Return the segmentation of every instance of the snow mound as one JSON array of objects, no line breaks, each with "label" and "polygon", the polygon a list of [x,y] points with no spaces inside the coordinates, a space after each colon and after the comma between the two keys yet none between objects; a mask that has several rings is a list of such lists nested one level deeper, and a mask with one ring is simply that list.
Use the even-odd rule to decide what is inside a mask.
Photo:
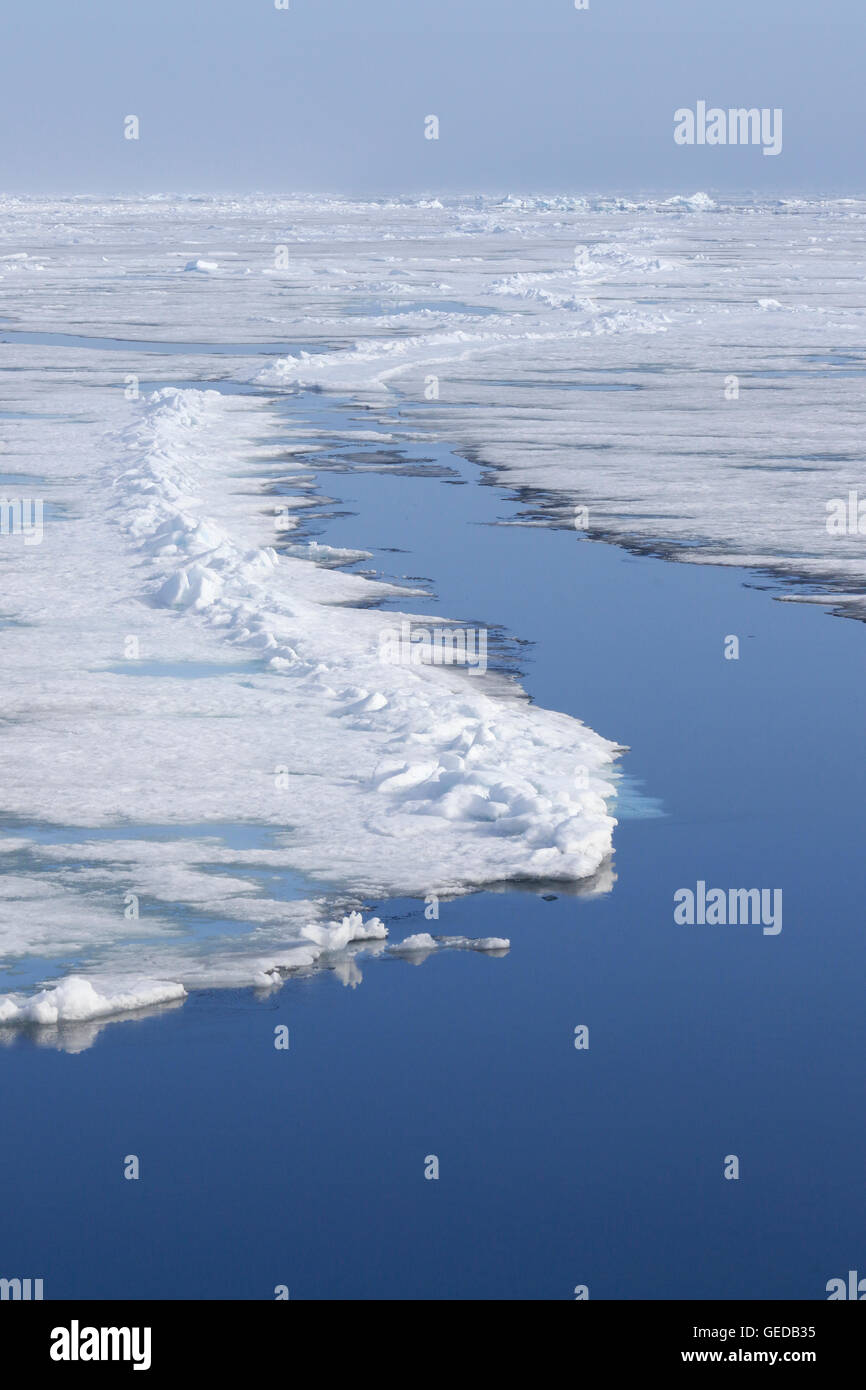
[{"label": "snow mound", "polygon": [[63,1022],[80,1022],[119,1013],[124,1013],[185,998],[186,992],[182,984],[144,979],[132,980],[90,979],[72,974],[57,985],[48,987],[31,996],[16,994],[0,996],[0,1025],[30,1024],[51,1025]]}]

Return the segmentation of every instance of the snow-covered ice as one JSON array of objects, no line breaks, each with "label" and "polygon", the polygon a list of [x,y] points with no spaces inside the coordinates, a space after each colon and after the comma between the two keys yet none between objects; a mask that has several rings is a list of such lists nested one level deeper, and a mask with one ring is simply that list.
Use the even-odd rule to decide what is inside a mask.
[{"label": "snow-covered ice", "polygon": [[[729,201],[698,193],[655,199],[510,196],[366,201],[316,198],[0,199],[0,267],[8,372],[0,409],[0,496],[45,499],[43,543],[0,536],[0,639],[3,645],[0,954],[6,964],[40,961],[63,978],[1,1001],[0,1019],[85,1020],[208,984],[268,984],[346,953],[384,948],[353,916],[369,895],[452,893],[517,879],[578,880],[603,873],[612,846],[615,744],[568,715],[535,707],[503,673],[381,663],[380,630],[412,616],[412,589],[348,571],[370,554],[293,538],[330,448],[297,395],[304,386],[352,393],[366,418],[347,421],[344,440],[390,445],[395,405],[410,405],[418,438],[447,439],[521,496],[533,521],[567,526],[586,507],[585,532],[703,562],[753,565],[808,581],[861,616],[866,577],[861,535],[827,530],[827,503],[866,490],[859,419],[864,376],[862,263],[866,202],[850,200]],[[214,678],[195,681],[148,675],[149,668],[205,667]],[[247,846],[233,842],[223,826],[255,831]],[[293,875],[292,893],[267,885]]]}]

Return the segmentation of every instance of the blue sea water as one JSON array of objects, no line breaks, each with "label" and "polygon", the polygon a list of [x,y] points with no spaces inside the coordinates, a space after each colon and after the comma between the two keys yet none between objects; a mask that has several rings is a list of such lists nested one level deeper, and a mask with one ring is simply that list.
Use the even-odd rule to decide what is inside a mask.
[{"label": "blue sea water", "polygon": [[[521,507],[446,449],[404,450],[405,470],[331,472],[326,487],[340,502],[307,523],[327,544],[368,549],[385,575],[429,577],[432,596],[411,606],[498,629],[502,661],[518,666],[531,696],[628,745],[613,890],[592,898],[541,885],[444,901],[432,923],[418,900],[370,902],[397,940],[415,931],[510,937],[505,958],[445,949],[422,962],[358,955],[363,982],[347,989],[332,972],[292,982],[265,997],[242,991],[201,991],[176,1008],[97,1029],[91,1047],[71,1055],[22,1036],[0,1052],[0,1102],[6,1138],[0,1158],[2,1273],[44,1278],[46,1298],[269,1298],[284,1284],[294,1299],[567,1299],[584,1283],[593,1299],[675,1298],[824,1299],[826,1281],[865,1262],[862,966],[864,627],[807,605],[779,602],[756,575],[635,555],[566,530],[493,525],[515,519]],[[785,923],[776,937],[755,926],[677,926],[673,893],[704,879],[710,886],[782,888]],[[124,1158],[135,1153],[142,1164],[138,1182],[123,1179]],[[740,660],[724,660],[725,637],[740,636]],[[290,1027],[290,1050],[274,1049],[277,1025]],[[740,1179],[724,1179],[727,1155],[739,1156]],[[589,1028],[589,1049],[574,1048],[576,1026]],[[428,1156],[439,1158],[439,1180],[424,1178]],[[326,420],[332,404],[301,402]]]}]

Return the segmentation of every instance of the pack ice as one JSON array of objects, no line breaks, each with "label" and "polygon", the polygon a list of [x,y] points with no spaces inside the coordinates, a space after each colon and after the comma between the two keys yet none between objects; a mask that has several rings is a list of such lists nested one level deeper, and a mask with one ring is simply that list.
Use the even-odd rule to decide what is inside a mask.
[{"label": "pack ice", "polygon": [[[0,925],[6,1019],[102,1017],[209,983],[272,986],[289,971],[334,967],[355,984],[360,954],[383,951],[385,927],[362,910],[369,895],[447,893],[518,878],[603,880],[611,848],[614,745],[573,718],[533,706],[504,675],[379,662],[379,629],[413,619],[411,591],[345,570],[358,557],[292,542],[291,529],[322,485],[329,444],[305,415],[303,388],[349,393],[365,420],[347,419],[344,438],[389,439],[395,406],[409,405],[420,437],[445,438],[535,505],[535,522],[569,526],[579,509],[590,534],[700,562],[750,564],[800,582],[792,597],[826,597],[862,615],[866,582],[859,526],[828,527],[828,506],[857,517],[866,489],[861,444],[863,310],[851,288],[859,273],[865,202],[853,199],[612,198],[562,195],[403,199],[252,198],[0,199],[0,257],[6,362],[0,497],[44,503],[41,543],[0,534],[0,639],[3,651]],[[275,528],[275,493],[289,522]],[[386,596],[402,613],[375,608]]]}]

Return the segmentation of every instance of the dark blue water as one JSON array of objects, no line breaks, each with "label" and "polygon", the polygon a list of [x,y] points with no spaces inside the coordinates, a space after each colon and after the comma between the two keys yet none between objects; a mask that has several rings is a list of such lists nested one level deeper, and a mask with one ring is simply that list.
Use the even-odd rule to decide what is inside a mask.
[{"label": "dark blue water", "polygon": [[[47,1297],[271,1298],[280,1283],[296,1298],[570,1298],[579,1283],[595,1298],[824,1298],[827,1280],[866,1265],[863,970],[864,627],[744,585],[742,572],[639,558],[567,531],[487,525],[517,508],[456,459],[439,456],[457,478],[359,472],[326,479],[344,514],[312,523],[330,544],[372,549],[383,572],[430,576],[437,598],[411,607],[493,625],[534,644],[512,648],[530,694],[625,744],[629,785],[660,801],[664,815],[644,816],[639,794],[615,834],[615,887],[597,898],[527,891],[479,894],[441,905],[439,921],[425,922],[419,901],[373,903],[397,940],[414,931],[510,937],[506,958],[443,950],[418,966],[391,957],[368,961],[356,990],[325,973],[260,999],[249,991],[194,994],[181,1009],[106,1028],[77,1056],[21,1039],[0,1054],[2,1274],[45,1278]],[[701,878],[713,886],[782,888],[785,925],[776,937],[755,926],[676,926],[672,895]],[[126,1154],[141,1157],[141,1180],[123,1180]],[[291,1050],[274,1050],[274,1026],[290,1026]],[[726,635],[740,637],[740,660],[723,659]],[[722,1177],[729,1154],[740,1157],[740,1180]],[[440,1158],[439,1181],[424,1180],[426,1156]],[[579,1024],[589,1026],[589,1050],[572,1045]]]}]

